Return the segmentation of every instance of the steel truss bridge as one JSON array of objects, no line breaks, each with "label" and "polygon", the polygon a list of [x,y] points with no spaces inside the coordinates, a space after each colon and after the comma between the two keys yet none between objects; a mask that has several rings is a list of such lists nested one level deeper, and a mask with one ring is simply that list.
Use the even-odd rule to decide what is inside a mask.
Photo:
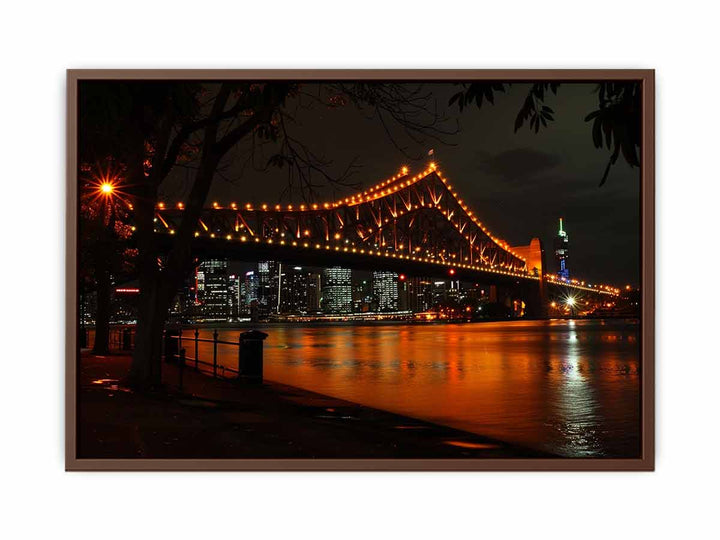
[{"label": "steel truss bridge", "polygon": [[[274,205],[245,203],[224,205],[215,202],[203,211],[195,232],[193,251],[203,256],[219,256],[244,260],[272,259],[317,266],[344,266],[360,269],[386,269],[418,276],[439,276],[537,289],[539,283],[554,284],[559,287],[580,289],[594,293],[616,295],[620,291],[609,286],[588,284],[576,280],[564,281],[529,268],[526,260],[505,242],[492,234],[465,204],[435,164],[431,163],[425,170],[412,176],[405,167],[398,174],[363,191],[337,201],[295,205]],[[183,203],[169,204],[160,202],[156,207],[155,229],[158,234],[171,237],[179,228],[184,208]]]}]

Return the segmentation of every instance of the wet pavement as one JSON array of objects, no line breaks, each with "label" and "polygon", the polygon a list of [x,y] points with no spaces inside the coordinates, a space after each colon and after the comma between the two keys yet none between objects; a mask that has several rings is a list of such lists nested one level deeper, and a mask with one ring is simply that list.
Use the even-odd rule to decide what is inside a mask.
[{"label": "wet pavement", "polygon": [[78,458],[357,458],[469,458],[550,457],[545,454],[474,434],[394,414],[273,382],[257,385],[247,385],[213,378],[188,368],[183,369],[183,390],[178,389],[179,375],[176,365],[163,364],[163,389],[149,394],[136,394],[122,383],[130,365],[130,357],[117,355],[97,357],[83,352],[81,356],[78,399]]}]

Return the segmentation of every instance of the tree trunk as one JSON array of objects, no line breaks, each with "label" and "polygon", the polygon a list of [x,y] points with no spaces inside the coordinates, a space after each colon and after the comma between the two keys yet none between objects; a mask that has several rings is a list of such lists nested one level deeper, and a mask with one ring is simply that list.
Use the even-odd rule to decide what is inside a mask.
[{"label": "tree trunk", "polygon": [[139,285],[141,290],[136,334],[131,369],[129,377],[131,386],[139,390],[148,390],[160,386],[161,382],[162,342],[164,328],[170,303],[167,299],[169,286],[162,282],[159,275],[148,277],[141,277]]},{"label": "tree trunk", "polygon": [[109,341],[111,301],[111,278],[107,259],[103,257],[98,257],[95,270],[97,305],[95,337],[92,352],[98,355],[105,355],[109,353]]}]

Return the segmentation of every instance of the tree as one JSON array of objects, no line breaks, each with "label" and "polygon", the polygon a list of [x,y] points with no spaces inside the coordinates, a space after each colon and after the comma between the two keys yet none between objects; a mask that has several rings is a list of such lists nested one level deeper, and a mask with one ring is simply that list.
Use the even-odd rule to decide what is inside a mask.
[{"label": "tree", "polygon": [[[394,143],[392,128],[398,125],[414,142],[422,135],[441,137],[452,132],[439,124],[439,117],[429,105],[432,95],[410,85],[366,83],[321,85],[322,91],[305,92],[301,84],[286,82],[256,83],[241,81],[202,84],[192,83],[127,81],[123,82],[86,82],[80,89],[80,112],[81,154],[109,152],[126,167],[126,190],[130,198],[136,230],[134,236],[138,252],[136,264],[139,284],[138,321],[129,383],[139,390],[160,384],[160,357],[162,333],[171,302],[193,266],[191,242],[213,181],[221,171],[224,158],[243,141],[251,141],[251,157],[267,144],[273,151],[262,167],[274,166],[287,168],[291,185],[296,183],[304,197],[312,197],[318,180],[342,183],[353,166],[337,177],[328,173],[323,158],[315,154],[307,143],[294,137],[291,130],[299,102],[303,107],[352,105],[379,117]],[[161,253],[153,224],[160,185],[176,167],[185,167],[192,173],[190,191],[180,225],[172,238],[172,245],[167,253]]]},{"label": "tree", "polygon": [[[641,120],[642,102],[640,84],[633,82],[604,82],[597,84],[598,108],[587,115],[585,121],[592,121],[592,137],[594,146],[599,149],[606,147],[610,154],[608,162],[599,183],[600,187],[606,182],[611,168],[617,161],[621,153],[626,162],[633,168],[640,165],[638,154],[641,140]],[[543,127],[554,121],[555,111],[546,104],[546,98],[549,93],[556,95],[561,84],[552,82],[537,82],[532,84],[516,117],[514,126],[516,132],[525,124],[536,133]],[[497,94],[505,92],[511,85],[499,82],[479,82],[464,84],[462,90],[451,97],[448,104],[452,105],[456,103],[460,111],[473,103],[480,109],[485,101],[493,106]]]},{"label": "tree", "polygon": [[121,190],[121,168],[111,160],[105,160],[104,164],[81,164],[80,185],[80,200],[79,225],[80,243],[86,248],[80,251],[79,277],[82,283],[81,290],[95,289],[97,306],[93,354],[107,354],[109,350],[109,341],[112,275],[116,276],[130,271],[134,250],[128,248],[126,243],[132,232],[132,226],[127,223],[128,203],[124,200]]}]

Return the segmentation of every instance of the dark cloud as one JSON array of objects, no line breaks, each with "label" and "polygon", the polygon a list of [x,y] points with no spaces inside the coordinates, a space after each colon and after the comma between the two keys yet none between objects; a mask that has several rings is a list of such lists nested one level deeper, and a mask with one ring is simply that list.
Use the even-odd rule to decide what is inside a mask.
[{"label": "dark cloud", "polygon": [[547,171],[556,168],[561,162],[561,158],[555,155],[534,149],[525,147],[507,150],[491,156],[482,158],[477,165],[478,171],[496,176],[503,180],[510,181],[525,181],[543,174]]}]

